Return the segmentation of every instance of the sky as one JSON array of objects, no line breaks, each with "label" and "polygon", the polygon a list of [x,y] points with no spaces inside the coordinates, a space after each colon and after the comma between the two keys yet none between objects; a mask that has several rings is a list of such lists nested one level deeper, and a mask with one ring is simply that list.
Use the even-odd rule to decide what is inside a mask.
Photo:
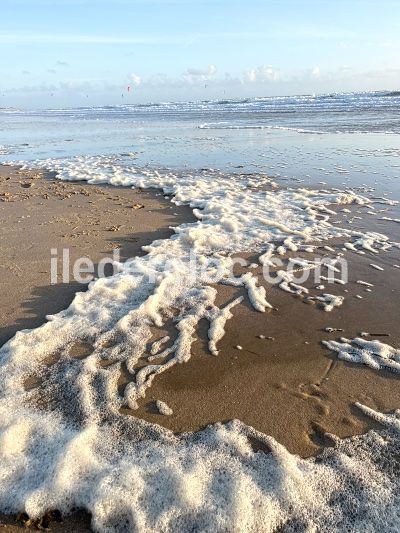
[{"label": "sky", "polygon": [[260,96],[322,93],[342,91],[387,90],[400,89],[400,0],[248,0],[0,0],[0,107],[70,107],[82,105],[103,105]]}]

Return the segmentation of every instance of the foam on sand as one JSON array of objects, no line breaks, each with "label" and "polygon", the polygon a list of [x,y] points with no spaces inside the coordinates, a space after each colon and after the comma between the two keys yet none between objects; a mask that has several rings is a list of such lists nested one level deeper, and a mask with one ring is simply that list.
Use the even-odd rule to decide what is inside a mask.
[{"label": "foam on sand", "polygon": [[164,402],[160,400],[157,400],[156,402],[156,406],[160,414],[164,415],[165,416],[170,416],[173,414],[173,410]]},{"label": "foam on sand", "polygon": [[[385,430],[339,441],[316,459],[302,460],[274,441],[237,421],[213,425],[196,434],[175,435],[166,429],[120,413],[121,406],[134,410],[158,375],[172,367],[189,361],[200,321],[208,321],[209,351],[216,356],[228,321],[241,299],[236,299],[222,309],[216,305],[216,283],[229,283],[245,289],[254,308],[261,313],[271,307],[264,287],[251,271],[232,279],[232,254],[248,251],[261,253],[263,264],[271,260],[276,245],[290,250],[332,238],[353,236],[359,248],[362,236],[329,223],[333,205],[368,205],[371,200],[348,192],[330,192],[273,188],[268,178],[237,175],[233,183],[232,176],[214,171],[178,174],[123,166],[115,157],[80,157],[69,160],[40,162],[36,165],[57,170],[61,179],[163,189],[177,204],[188,203],[196,211],[198,222],[177,227],[170,239],[156,241],[145,248],[147,255],[119,264],[118,274],[92,282],[86,292],[77,294],[69,309],[48,318],[48,322],[38,329],[22,331],[0,349],[0,472],[0,508],[9,513],[24,510],[34,519],[52,508],[65,512],[82,507],[91,512],[95,531],[258,530],[331,530],[376,528],[398,525],[399,481],[393,470],[399,453],[397,415],[375,415],[387,426]],[[84,341],[92,346],[92,353],[82,360],[73,356],[75,343]],[[122,369],[129,374],[128,383],[121,395],[118,386]],[[194,250],[203,266],[194,277],[191,259]],[[171,319],[176,329],[169,340],[161,331]],[[259,440],[271,453],[255,452],[250,441]],[[377,235],[372,246],[380,252],[388,238]],[[339,297],[323,294],[323,305],[333,306]],[[291,291],[299,290],[292,278],[286,281]],[[262,180],[267,190],[253,190]]]},{"label": "foam on sand", "polygon": [[339,296],[326,293],[325,293],[321,296],[308,297],[307,299],[312,301],[313,300],[320,302],[322,304],[323,308],[326,312],[328,312],[332,311],[335,307],[339,307],[343,304],[344,298],[343,296]]},{"label": "foam on sand", "polygon": [[[282,527],[288,530],[318,530],[323,531],[396,529],[398,525],[399,481],[395,466],[399,451],[398,433],[400,424],[398,415],[384,415],[367,409],[368,414],[387,426],[386,430],[344,440],[335,439],[334,448],[328,448],[318,457],[306,461],[292,454],[270,437],[266,437],[236,421],[226,425],[216,424],[198,434],[175,437],[169,432],[149,428],[138,421],[113,419],[110,424],[98,425],[92,424],[81,430],[66,427],[57,417],[42,415],[40,432],[37,425],[37,415],[31,412],[21,413],[2,433],[2,469],[7,473],[1,484],[8,484],[8,490],[0,493],[1,508],[16,510],[24,507],[31,517],[39,516],[51,507],[66,511],[74,506],[87,508],[93,513],[92,525],[96,531],[169,531],[198,529],[204,531],[240,530],[245,531],[273,531]],[[258,438],[271,453],[253,452],[249,441]]]},{"label": "foam on sand", "polygon": [[354,363],[363,364],[377,370],[384,369],[396,372],[400,372],[400,350],[377,340],[368,341],[358,337],[351,340],[341,337],[340,342],[334,341],[322,341],[324,345],[333,351],[337,352],[339,358],[346,361]]},{"label": "foam on sand", "polygon": [[380,220],[389,221],[400,223],[400,219],[388,217],[380,217]]}]

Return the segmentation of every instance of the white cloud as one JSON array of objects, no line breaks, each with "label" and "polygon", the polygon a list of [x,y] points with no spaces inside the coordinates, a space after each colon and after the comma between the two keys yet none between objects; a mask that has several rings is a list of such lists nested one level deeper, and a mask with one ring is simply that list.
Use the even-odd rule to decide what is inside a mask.
[{"label": "white cloud", "polygon": [[211,64],[204,68],[188,68],[187,70],[187,74],[191,76],[195,76],[208,77],[213,75],[217,73],[217,68],[215,65]]},{"label": "white cloud", "polygon": [[130,76],[130,83],[134,86],[138,86],[140,85],[142,80],[141,79],[137,74],[133,73]]},{"label": "white cloud", "polygon": [[321,77],[321,73],[320,68],[319,66],[315,66],[311,71],[311,77],[315,79],[319,79]]},{"label": "white cloud", "polygon": [[[317,66],[293,70],[281,70],[270,65],[262,65],[257,67],[249,68],[241,73],[217,71],[215,67],[188,69],[181,76],[171,76],[163,72],[141,77],[137,73],[127,74],[111,82],[107,79],[99,78],[65,80],[65,82],[51,83],[51,76],[47,75],[48,83],[33,84],[6,89],[6,94],[23,93],[45,94],[66,99],[84,97],[88,94],[100,102],[108,98],[121,98],[121,84],[140,88],[134,91],[138,101],[165,101],[166,99],[219,98],[226,93],[226,97],[247,96],[256,96],[262,94],[288,94],[319,93],[337,91],[365,89],[380,89],[384,86],[389,89],[398,87],[400,69],[392,68],[382,68],[374,70],[357,70],[347,65],[332,69]],[[20,71],[25,75],[25,79],[30,79],[30,71]]]},{"label": "white cloud", "polygon": [[271,65],[262,65],[251,69],[247,69],[244,73],[244,81],[254,83],[252,82],[257,82],[274,81],[278,80],[280,76],[279,74],[279,70],[275,68]]},{"label": "white cloud", "polygon": [[183,81],[191,85],[195,85],[199,83],[203,83],[212,79],[217,72],[217,66],[211,64],[206,67],[202,68],[188,68],[186,72],[183,75]]}]

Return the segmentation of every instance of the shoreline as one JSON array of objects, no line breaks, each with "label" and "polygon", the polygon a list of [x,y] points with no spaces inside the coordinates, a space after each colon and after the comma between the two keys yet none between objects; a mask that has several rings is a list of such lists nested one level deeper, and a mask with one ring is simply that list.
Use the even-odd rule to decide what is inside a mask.
[{"label": "shoreline", "polygon": [[[246,301],[233,310],[233,317],[227,324],[226,336],[220,341],[219,357],[211,356],[205,347],[205,330],[201,330],[190,361],[158,376],[136,411],[120,410],[125,414],[132,414],[149,422],[157,423],[175,432],[196,431],[211,423],[236,418],[275,438],[291,452],[306,457],[316,454],[331,443],[324,436],[325,431],[342,437],[364,433],[370,428],[382,426],[354,410],[354,402],[359,401],[379,411],[390,411],[400,403],[395,375],[383,371],[375,372],[363,366],[344,363],[320,344],[321,339],[335,339],[342,334],[321,333],[325,326],[332,326],[344,329],[343,335],[351,338],[360,334],[360,329],[391,334],[386,341],[394,345],[400,344],[395,312],[400,303],[399,289],[393,294],[390,283],[395,282],[398,271],[381,273],[369,267],[370,257],[351,254],[354,269],[344,305],[332,313],[325,313],[316,306],[308,306],[306,314],[301,300],[274,287],[268,290],[268,298],[278,310],[258,314]],[[116,245],[124,248],[123,259],[140,253],[142,246],[157,238],[165,238],[173,233],[167,226],[193,221],[191,208],[173,206],[158,192],[140,192],[127,188],[91,185],[84,182],[64,182],[31,177],[40,172],[0,166],[0,186],[9,187],[11,196],[15,187],[15,200],[0,203],[2,224],[7,234],[0,242],[2,254],[13,246],[12,241],[20,243],[13,261],[18,267],[21,263],[18,254],[29,252],[26,244],[34,242],[33,235],[37,235],[36,217],[43,225],[41,234],[43,250],[53,247],[55,237],[59,245],[74,245],[78,257],[84,252],[98,261]],[[58,285],[52,293],[45,284],[39,292],[34,285],[40,281],[30,278],[28,286],[15,292],[17,285],[27,276],[17,268],[10,271],[14,277],[11,289],[2,273],[2,283],[9,292],[3,290],[0,345],[21,327],[21,320],[28,320],[28,327],[35,327],[44,321],[44,316],[66,308],[76,291],[76,287]],[[39,252],[32,262],[26,262],[27,273],[35,263],[43,281],[48,273],[41,269],[51,258]],[[224,287],[218,289],[218,304],[228,302],[238,295],[238,288]],[[154,413],[155,400],[164,400],[175,411],[171,417]],[[356,279],[363,279],[376,287],[368,297],[356,283]],[[87,232],[88,216],[100,221],[100,230],[91,225],[91,232]],[[376,313],[383,303],[392,307],[392,312]],[[140,202],[146,205],[135,211],[128,205]],[[386,254],[373,259],[377,264],[388,259]],[[28,305],[27,292],[35,297],[34,305]],[[72,233],[68,233],[70,226],[78,220],[80,224]],[[58,208],[68,206],[70,218]],[[6,307],[11,301],[15,307],[10,314]],[[259,339],[259,334],[270,336],[275,340]],[[358,300],[355,296],[362,293],[366,299]],[[109,231],[121,224],[121,231]],[[336,286],[328,292],[342,292]],[[18,220],[18,231],[11,226]],[[137,228],[145,228],[138,237]],[[234,349],[240,344],[244,350]],[[31,316],[26,317],[28,307]],[[291,339],[287,334],[290,326]],[[15,322],[7,325],[6,320]]]},{"label": "shoreline", "polygon": [[[65,284],[61,282],[62,249],[69,248],[71,267],[77,258],[87,256],[96,264],[102,259],[112,257],[113,250],[119,249],[121,261],[137,255],[143,255],[142,246],[156,239],[168,238],[174,232],[169,227],[193,220],[193,216],[189,207],[172,206],[160,191],[142,191],[108,185],[90,185],[85,182],[63,182],[54,178],[52,173],[33,170],[22,170],[18,167],[0,165],[0,220],[3,231],[0,240],[0,289],[2,293],[0,312],[0,346],[12,337],[18,330],[37,327],[46,321],[46,315],[57,313],[67,308],[77,292],[86,291],[88,285],[75,282]],[[58,277],[60,283],[51,286],[50,260],[52,247],[58,249]]]},{"label": "shoreline", "polygon": [[[317,305],[307,302],[274,286],[267,289],[267,299],[276,309],[260,313],[254,310],[247,298],[244,289],[238,293],[237,288],[219,286],[217,305],[224,305],[241,294],[245,301],[232,309],[233,318],[228,321],[225,335],[219,343],[219,356],[211,356],[207,350],[206,327],[201,332],[193,347],[191,359],[156,378],[137,411],[122,411],[162,425],[175,432],[197,431],[212,423],[237,419],[274,438],[291,452],[304,457],[315,456],[332,443],[322,434],[329,433],[341,438],[362,434],[373,428],[382,427],[355,407],[357,401],[381,412],[393,411],[400,402],[398,379],[395,373],[383,370],[375,371],[363,365],[344,362],[337,358],[337,354],[322,346],[321,341],[358,337],[362,331],[387,334],[389,337],[367,336],[368,340],[376,339],[394,346],[400,346],[400,335],[396,313],[400,303],[400,291],[392,292],[390,282],[398,281],[398,272],[385,270],[386,275],[369,267],[369,258],[353,254],[349,279],[343,305],[328,314]],[[175,413],[165,418],[154,413],[153,404],[158,399],[165,400]],[[369,293],[357,283],[358,278],[374,284],[373,292]],[[342,286],[327,286],[327,293],[343,294]],[[342,332],[325,332],[326,327],[341,328]],[[385,313],[375,312],[385,303]],[[167,328],[159,334],[169,334]],[[384,279],[384,287],[378,287]],[[362,301],[355,295],[363,295]]]},{"label": "shoreline", "polygon": [[[160,238],[168,238],[173,232],[169,227],[194,220],[192,212],[188,207],[172,206],[160,190],[143,191],[109,185],[91,185],[84,182],[60,182],[51,173],[32,169],[23,171],[19,166],[0,165],[0,221],[3,231],[0,241],[0,288],[2,295],[0,302],[0,347],[13,337],[19,330],[39,327],[46,322],[46,315],[60,312],[68,307],[78,292],[87,291],[87,284],[70,283],[50,285],[50,249],[68,246],[71,252],[71,261],[87,253],[95,262],[109,256],[115,248],[120,249],[122,261],[136,255],[143,255],[142,246]],[[92,531],[90,525],[91,515],[83,509],[62,518],[61,523],[50,513],[41,520],[30,521],[22,512],[17,516],[0,513],[0,529],[12,533],[27,529],[47,529],[54,532],[71,533],[78,531]],[[37,249],[28,254],[34,241]],[[121,224],[119,231],[109,229]],[[14,249],[14,239],[18,241],[19,246]],[[109,201],[113,207],[112,213],[106,211],[110,209]],[[134,210],[135,205],[144,206]]]},{"label": "shoreline", "polygon": [[[209,354],[206,341],[206,329],[201,329],[190,360],[157,377],[136,411],[122,407],[121,413],[130,414],[178,433],[199,430],[215,422],[238,419],[275,438],[291,451],[305,457],[319,453],[324,445],[323,431],[342,437],[363,433],[377,424],[352,408],[355,401],[360,401],[379,411],[389,410],[400,403],[395,377],[388,371],[375,372],[364,366],[345,363],[321,345],[321,340],[334,340],[341,336],[352,338],[360,335],[360,330],[389,334],[387,342],[400,344],[400,336],[396,326],[395,311],[400,305],[400,291],[392,292],[399,272],[388,269],[384,274],[369,267],[370,257],[351,254],[351,273],[344,305],[327,314],[316,305],[308,305],[304,314],[306,302],[265,283],[268,298],[276,309],[260,313],[251,306],[244,290],[218,285],[218,305],[225,304],[241,294],[245,300],[233,309],[217,358]],[[88,286],[75,283],[38,286],[46,275],[50,260],[50,247],[73,246],[71,260],[84,254],[96,261],[109,254],[116,245],[121,251],[121,261],[144,253],[140,248],[158,238],[166,238],[173,233],[168,226],[196,220],[188,206],[171,206],[160,191],[140,191],[125,187],[91,185],[84,182],[63,182],[36,171],[2,166],[0,170],[1,187],[7,187],[14,202],[0,202],[0,219],[12,205],[12,215],[2,223],[5,229],[12,218],[19,220],[17,235],[6,231],[7,237],[1,241],[3,255],[9,239],[20,239],[20,257],[14,257],[13,262],[26,270],[20,272],[10,271],[13,280],[2,274],[3,295],[0,316],[0,344],[19,329],[37,327],[46,321],[45,316],[65,309],[76,294]],[[40,228],[45,232],[37,250],[27,259],[25,242],[34,242],[36,216],[43,217]],[[174,415],[167,417],[160,415],[154,405],[158,398],[173,406]],[[371,294],[355,283],[360,278],[375,285]],[[383,302],[392,308],[392,313],[375,313]],[[25,290],[15,294],[15,288],[30,274]],[[342,329],[343,333],[326,333],[323,328],[331,326]],[[342,294],[343,290],[339,285],[328,286],[330,293]],[[388,262],[387,252],[376,257],[377,264]],[[15,306],[19,294],[25,297],[10,314],[11,303]],[[257,256],[243,255],[249,263],[257,263]],[[144,205],[139,209],[132,209],[131,205]],[[253,273],[261,274],[260,265]],[[261,340],[258,335],[274,338]],[[384,276],[385,285],[378,290]],[[355,299],[360,292],[364,300]],[[121,225],[120,231],[109,231]],[[172,333],[168,328],[159,333]],[[33,292],[26,299],[26,290]],[[43,245],[48,254],[43,256]],[[122,375],[120,385],[126,381]]]}]

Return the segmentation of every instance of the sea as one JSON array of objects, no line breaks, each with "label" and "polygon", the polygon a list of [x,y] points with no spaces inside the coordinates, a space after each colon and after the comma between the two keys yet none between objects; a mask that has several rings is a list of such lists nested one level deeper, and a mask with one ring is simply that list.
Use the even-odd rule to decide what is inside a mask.
[{"label": "sea", "polygon": [[[0,161],[62,158],[80,155],[128,154],[137,166],[198,169],[206,167],[235,171],[239,168],[246,171],[260,171],[284,179],[293,178],[307,184],[325,181],[331,185],[339,184],[349,177],[354,184],[371,183],[375,176],[379,176],[382,193],[395,189],[395,195],[399,196],[398,182],[386,183],[398,176],[400,160],[400,91],[276,97],[264,97],[235,100],[218,100],[191,102],[173,102],[62,109],[21,110],[0,108]],[[347,176],[337,167],[342,167],[348,172]]]}]

